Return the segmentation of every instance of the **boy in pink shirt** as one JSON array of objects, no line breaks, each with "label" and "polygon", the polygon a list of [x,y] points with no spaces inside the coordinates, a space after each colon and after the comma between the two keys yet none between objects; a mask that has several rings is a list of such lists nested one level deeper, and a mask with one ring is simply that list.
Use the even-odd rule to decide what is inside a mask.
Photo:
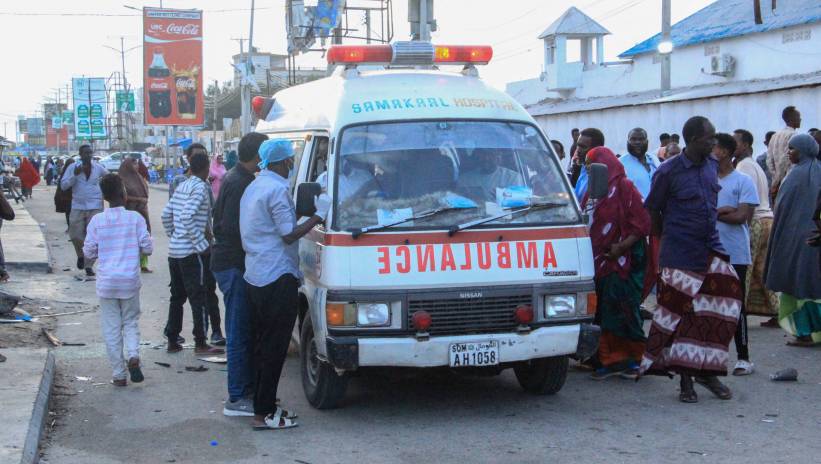
[{"label": "boy in pink shirt", "polygon": [[103,197],[109,204],[109,208],[93,217],[88,226],[83,252],[86,259],[98,259],[96,290],[100,303],[102,329],[113,374],[112,383],[116,386],[127,386],[126,362],[123,356],[123,343],[128,356],[127,367],[132,382],[141,382],[145,379],[140,369],[139,348],[140,335],[138,326],[140,311],[139,294],[141,285],[140,276],[140,255],[150,255],[153,250],[153,242],[143,218],[138,212],[125,210],[126,194],[122,180],[115,174],[107,174],[99,182]]}]

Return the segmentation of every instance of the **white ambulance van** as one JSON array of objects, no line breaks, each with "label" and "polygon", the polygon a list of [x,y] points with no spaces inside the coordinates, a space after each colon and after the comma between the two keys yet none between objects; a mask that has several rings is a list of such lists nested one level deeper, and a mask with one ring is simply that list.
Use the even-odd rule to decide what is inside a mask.
[{"label": "white ambulance van", "polygon": [[[260,119],[255,131],[292,141],[295,151],[294,197],[298,213],[308,215],[314,212],[313,197],[323,189],[334,199],[326,225],[315,229],[300,241],[301,268],[304,275],[298,324],[303,388],[309,402],[316,408],[333,408],[344,396],[350,372],[369,367],[449,368],[497,373],[511,367],[524,390],[540,394],[556,393],[564,385],[570,356],[589,357],[597,347],[599,328],[592,324],[596,306],[592,250],[582,213],[548,139],[528,113],[510,97],[480,81],[475,65],[487,64],[493,55],[490,46],[437,46],[421,42],[402,42],[391,45],[331,47],[326,57],[337,68],[329,77],[283,90],[270,98],[256,97],[252,104]],[[589,188],[599,197],[606,191],[606,170],[592,169]],[[437,69],[448,64],[462,66],[451,73]]]}]

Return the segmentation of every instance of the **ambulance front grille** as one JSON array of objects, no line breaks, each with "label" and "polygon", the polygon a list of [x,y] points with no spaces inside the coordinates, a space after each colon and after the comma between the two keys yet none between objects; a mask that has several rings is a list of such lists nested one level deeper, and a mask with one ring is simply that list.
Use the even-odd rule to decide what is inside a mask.
[{"label": "ambulance front grille", "polygon": [[408,327],[413,329],[412,318],[414,313],[423,309],[431,314],[432,323],[428,332],[432,335],[449,335],[502,332],[515,330],[517,326],[514,316],[514,311],[517,306],[532,303],[532,295],[498,296],[476,298],[437,300],[413,300],[409,301],[408,322]]}]

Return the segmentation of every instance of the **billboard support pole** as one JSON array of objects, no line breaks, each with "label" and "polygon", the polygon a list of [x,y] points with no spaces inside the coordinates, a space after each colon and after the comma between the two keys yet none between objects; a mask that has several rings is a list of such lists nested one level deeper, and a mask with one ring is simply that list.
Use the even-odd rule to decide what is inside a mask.
[{"label": "billboard support pole", "polygon": [[89,134],[89,141],[93,152],[94,149],[94,143],[93,130],[91,122],[92,100],[91,80],[90,78],[86,78],[88,89],[88,112]]}]

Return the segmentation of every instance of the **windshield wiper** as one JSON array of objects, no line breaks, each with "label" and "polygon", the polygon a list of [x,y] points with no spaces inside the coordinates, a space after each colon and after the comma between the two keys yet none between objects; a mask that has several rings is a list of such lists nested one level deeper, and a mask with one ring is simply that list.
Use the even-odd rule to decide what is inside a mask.
[{"label": "windshield wiper", "polygon": [[479,219],[458,225],[454,225],[449,228],[448,235],[451,236],[463,230],[501,219],[505,217],[536,210],[549,209],[563,207],[568,205],[568,203],[541,202],[543,203],[536,203],[526,206],[508,210],[503,213],[492,216]]},{"label": "windshield wiper", "polygon": [[448,211],[457,210],[461,210],[476,209],[476,206],[470,207],[460,207],[446,206],[435,209],[422,212],[417,215],[413,216],[387,224],[379,224],[350,230],[354,239],[366,233],[387,229],[416,220],[431,217]]}]

